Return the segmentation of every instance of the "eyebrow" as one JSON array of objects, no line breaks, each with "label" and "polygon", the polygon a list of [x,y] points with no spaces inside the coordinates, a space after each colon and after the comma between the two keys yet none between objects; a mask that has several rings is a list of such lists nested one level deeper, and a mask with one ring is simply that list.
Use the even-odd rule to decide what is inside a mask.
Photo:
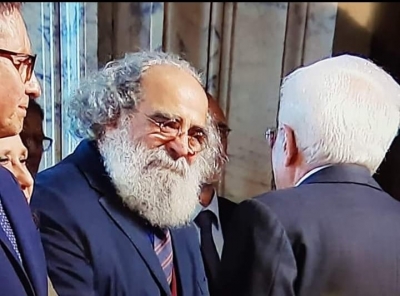
[{"label": "eyebrow", "polygon": [[181,119],[177,116],[175,116],[169,113],[159,111],[155,112],[150,115],[147,115],[152,118],[156,118],[168,120],[175,119]]},{"label": "eyebrow", "polygon": [[[9,156],[13,151],[11,149],[7,149],[7,150],[0,151],[0,157],[7,156]],[[28,155],[28,150],[25,148],[24,148],[20,150],[16,153],[20,156],[24,156],[27,157]]]},{"label": "eyebrow", "polygon": [[[159,111],[157,111],[150,115],[148,115],[148,116],[153,119],[176,120],[182,123],[182,119],[180,116],[165,112]],[[190,127],[189,126],[189,130],[196,129],[197,131],[201,131],[205,133],[205,128],[204,126],[194,125]]]}]

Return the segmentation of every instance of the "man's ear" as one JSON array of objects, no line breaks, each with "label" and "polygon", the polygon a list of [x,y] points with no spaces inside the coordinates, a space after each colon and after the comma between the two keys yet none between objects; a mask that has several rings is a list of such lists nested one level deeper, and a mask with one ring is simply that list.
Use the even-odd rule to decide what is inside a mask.
[{"label": "man's ear", "polygon": [[296,162],[298,155],[298,150],[294,133],[293,129],[287,125],[283,125],[284,141],[284,146],[285,160],[284,165],[287,167],[292,165]]}]

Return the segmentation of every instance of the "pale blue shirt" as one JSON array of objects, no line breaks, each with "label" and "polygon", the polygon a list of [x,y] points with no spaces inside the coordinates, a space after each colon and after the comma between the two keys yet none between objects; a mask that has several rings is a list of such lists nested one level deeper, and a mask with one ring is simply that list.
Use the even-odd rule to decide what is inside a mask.
[{"label": "pale blue shirt", "polygon": [[[212,227],[212,234],[214,242],[215,245],[219,256],[221,259],[222,250],[224,242],[221,226],[219,215],[219,212],[218,197],[215,190],[214,189],[214,194],[210,203],[207,207],[203,207],[200,202],[196,208],[194,217],[196,217],[200,212],[205,210],[209,210],[214,213],[217,219],[213,222]],[[201,242],[200,229],[197,225],[198,224],[194,223],[196,227],[198,233],[199,243]]]}]

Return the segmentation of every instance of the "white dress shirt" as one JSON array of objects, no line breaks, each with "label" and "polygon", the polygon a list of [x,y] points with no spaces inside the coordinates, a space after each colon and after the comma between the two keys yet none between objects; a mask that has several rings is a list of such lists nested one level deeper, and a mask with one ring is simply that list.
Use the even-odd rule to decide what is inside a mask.
[{"label": "white dress shirt", "polygon": [[[216,191],[214,189],[214,193],[212,199],[210,203],[207,207],[203,207],[200,202],[196,208],[195,217],[202,211],[207,210],[209,210],[214,213],[217,219],[213,222],[212,227],[212,234],[214,242],[215,245],[219,256],[221,259],[222,250],[224,241],[221,226],[219,214],[218,196],[217,195]],[[197,223],[194,223],[196,227],[198,233],[199,243],[201,242],[200,229],[196,224]]]}]

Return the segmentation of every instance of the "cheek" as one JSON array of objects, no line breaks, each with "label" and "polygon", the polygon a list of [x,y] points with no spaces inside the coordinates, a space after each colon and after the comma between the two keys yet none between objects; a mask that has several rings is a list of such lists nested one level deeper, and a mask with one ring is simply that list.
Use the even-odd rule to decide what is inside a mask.
[{"label": "cheek", "polygon": [[13,168],[13,167],[10,161],[6,164],[2,165],[4,167],[9,170],[9,171],[15,175]]},{"label": "cheek", "polygon": [[279,143],[275,143],[274,147],[272,151],[272,158],[271,156],[272,162],[272,166],[275,178],[279,178],[282,173],[282,172],[284,169],[284,157],[282,149],[279,149]]},{"label": "cheek", "polygon": [[[2,118],[4,120],[9,120],[14,118],[17,117],[18,105],[18,101],[13,98],[7,97],[5,98],[0,100],[0,118]],[[0,88],[0,93],[1,95],[2,91]]]},{"label": "cheek", "polygon": [[136,143],[140,143],[144,145],[146,148],[151,149],[155,149],[165,144],[166,143],[153,135],[138,135],[133,137],[133,141]]}]

